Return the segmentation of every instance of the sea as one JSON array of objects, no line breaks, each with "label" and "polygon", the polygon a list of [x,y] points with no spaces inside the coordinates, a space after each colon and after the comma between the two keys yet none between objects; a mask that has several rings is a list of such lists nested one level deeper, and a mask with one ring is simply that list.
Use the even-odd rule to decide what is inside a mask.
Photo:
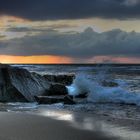
[{"label": "sea", "polygon": [[[67,86],[69,94],[74,96],[80,93],[88,93],[88,97],[82,100],[75,105],[65,105],[61,103],[50,105],[39,105],[36,103],[9,103],[2,105],[0,109],[4,111],[25,111],[25,112],[38,110],[38,108],[42,107],[50,109],[65,110],[69,110],[79,112],[84,112],[100,114],[105,114],[110,116],[119,117],[119,118],[123,117],[135,119],[140,119],[140,65],[122,64],[69,64],[65,65],[64,63],[59,65],[11,65],[14,67],[18,67],[26,69],[31,72],[35,72],[42,75],[50,74],[55,75],[59,75],[68,74],[66,75],[75,74],[76,77],[71,85]],[[102,81],[117,83],[117,86],[106,86],[102,85]]]}]

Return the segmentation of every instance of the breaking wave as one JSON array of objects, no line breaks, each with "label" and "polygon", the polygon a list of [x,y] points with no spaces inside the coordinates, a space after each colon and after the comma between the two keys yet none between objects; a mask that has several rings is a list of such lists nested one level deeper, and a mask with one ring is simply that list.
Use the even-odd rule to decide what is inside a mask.
[{"label": "breaking wave", "polygon": [[101,85],[101,81],[102,79],[106,79],[106,77],[103,73],[102,76],[100,73],[100,77],[98,74],[94,79],[92,78],[88,75],[81,73],[83,74],[78,74],[73,82],[73,84],[67,87],[68,89],[69,95],[71,95],[76,96],[76,95],[84,93],[88,93],[88,97],[87,100],[88,102],[99,103],[116,103],[131,104],[140,105],[140,94],[133,92],[130,91],[124,88],[123,88],[126,83],[125,83],[122,81],[119,82],[118,80],[118,86],[114,87],[106,87]]}]

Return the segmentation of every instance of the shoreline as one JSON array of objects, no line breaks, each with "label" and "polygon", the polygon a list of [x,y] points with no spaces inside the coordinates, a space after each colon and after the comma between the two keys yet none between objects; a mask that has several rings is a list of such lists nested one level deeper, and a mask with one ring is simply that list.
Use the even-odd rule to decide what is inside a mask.
[{"label": "shoreline", "polygon": [[135,130],[137,125],[138,129],[140,126],[140,113],[139,106],[128,105],[114,104],[89,104],[65,105],[61,103],[49,105],[39,105],[36,103],[9,103],[7,104],[1,104],[1,110],[0,112],[6,112],[30,114],[41,116],[54,117],[49,114],[44,114],[46,111],[46,113],[51,112],[57,112],[54,116],[60,113],[66,114],[72,114],[76,116],[81,115],[87,117],[92,117],[97,118],[101,120],[103,120],[107,122],[112,122],[115,124],[126,127],[133,127],[135,124]]},{"label": "shoreline", "polygon": [[42,107],[34,111],[29,110],[24,112],[20,111],[2,112],[0,112],[0,139],[3,140],[37,140],[41,139],[42,140],[46,140],[47,137],[48,139],[49,140],[67,140],[86,140],[84,139],[90,140],[94,140],[92,139],[99,140],[127,140],[128,138],[131,140],[139,140],[140,134],[139,135],[140,124],[140,120],[137,120],[125,118],[117,118],[109,116],[106,114],[102,114],[87,112],[79,112],[67,110],[59,109],[50,109]]},{"label": "shoreline", "polygon": [[96,131],[91,131],[79,129],[72,126],[68,123],[64,121],[59,121],[48,117],[44,117],[36,115],[27,114],[23,113],[11,113],[13,112],[8,113],[0,112],[0,137],[1,140],[47,140],[45,139],[52,140],[86,140],[84,139],[90,140],[94,140],[92,139],[99,140],[111,140],[112,138],[117,140],[117,138],[113,136],[106,136],[104,133]]},{"label": "shoreline", "polygon": [[[60,110],[62,109],[56,110],[58,109],[50,109],[46,108],[48,109],[39,109],[39,111],[30,112],[27,114],[30,114],[46,117],[52,118],[56,120],[60,120],[63,121],[63,118],[65,122],[66,121],[70,122],[71,120],[68,118],[69,119],[61,117],[65,114],[73,114],[71,115],[76,116],[77,120],[79,118],[88,118],[86,117],[96,119],[98,121],[103,121],[107,123],[109,123],[113,125],[116,125],[121,127],[125,127],[129,128],[134,129],[137,131],[139,131],[140,129],[140,119],[118,117],[115,117],[108,114],[102,113],[104,114],[101,114],[90,112],[77,111],[64,109]],[[51,114],[51,112],[52,112],[54,113]],[[47,113],[48,111],[49,113]]]}]

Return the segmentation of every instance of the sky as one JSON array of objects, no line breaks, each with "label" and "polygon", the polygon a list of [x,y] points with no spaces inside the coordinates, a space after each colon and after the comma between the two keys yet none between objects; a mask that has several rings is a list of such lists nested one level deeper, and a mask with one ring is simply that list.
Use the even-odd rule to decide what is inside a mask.
[{"label": "sky", "polygon": [[48,64],[57,63],[140,63],[140,0],[21,0],[0,0],[0,63],[44,63]]}]

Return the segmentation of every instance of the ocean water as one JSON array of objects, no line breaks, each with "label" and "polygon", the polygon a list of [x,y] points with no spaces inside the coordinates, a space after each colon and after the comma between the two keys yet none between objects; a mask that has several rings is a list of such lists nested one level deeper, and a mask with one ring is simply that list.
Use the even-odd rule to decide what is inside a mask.
[{"label": "ocean water", "polygon": [[[139,109],[140,103],[140,65],[125,65],[121,64],[123,65],[13,65],[11,66],[24,68],[31,72],[35,72],[41,74],[41,75],[50,74],[54,75],[67,74],[74,74],[77,76],[76,77],[71,85],[67,87],[70,95],[74,95],[74,96],[81,93],[88,93],[88,97],[84,100],[83,100],[78,104],[69,106],[67,105],[63,105],[62,103],[58,104],[50,105],[37,105],[36,103],[32,104],[8,104],[8,111],[18,111],[16,110],[28,111],[40,108],[45,106],[47,108],[58,109],[62,110],[63,109],[78,111],[95,112],[101,114],[105,113],[113,116],[124,117],[140,118],[140,113]],[[117,83],[117,86],[113,87],[105,86],[102,85],[103,80],[104,81]],[[129,111],[129,116],[128,114]]]}]

